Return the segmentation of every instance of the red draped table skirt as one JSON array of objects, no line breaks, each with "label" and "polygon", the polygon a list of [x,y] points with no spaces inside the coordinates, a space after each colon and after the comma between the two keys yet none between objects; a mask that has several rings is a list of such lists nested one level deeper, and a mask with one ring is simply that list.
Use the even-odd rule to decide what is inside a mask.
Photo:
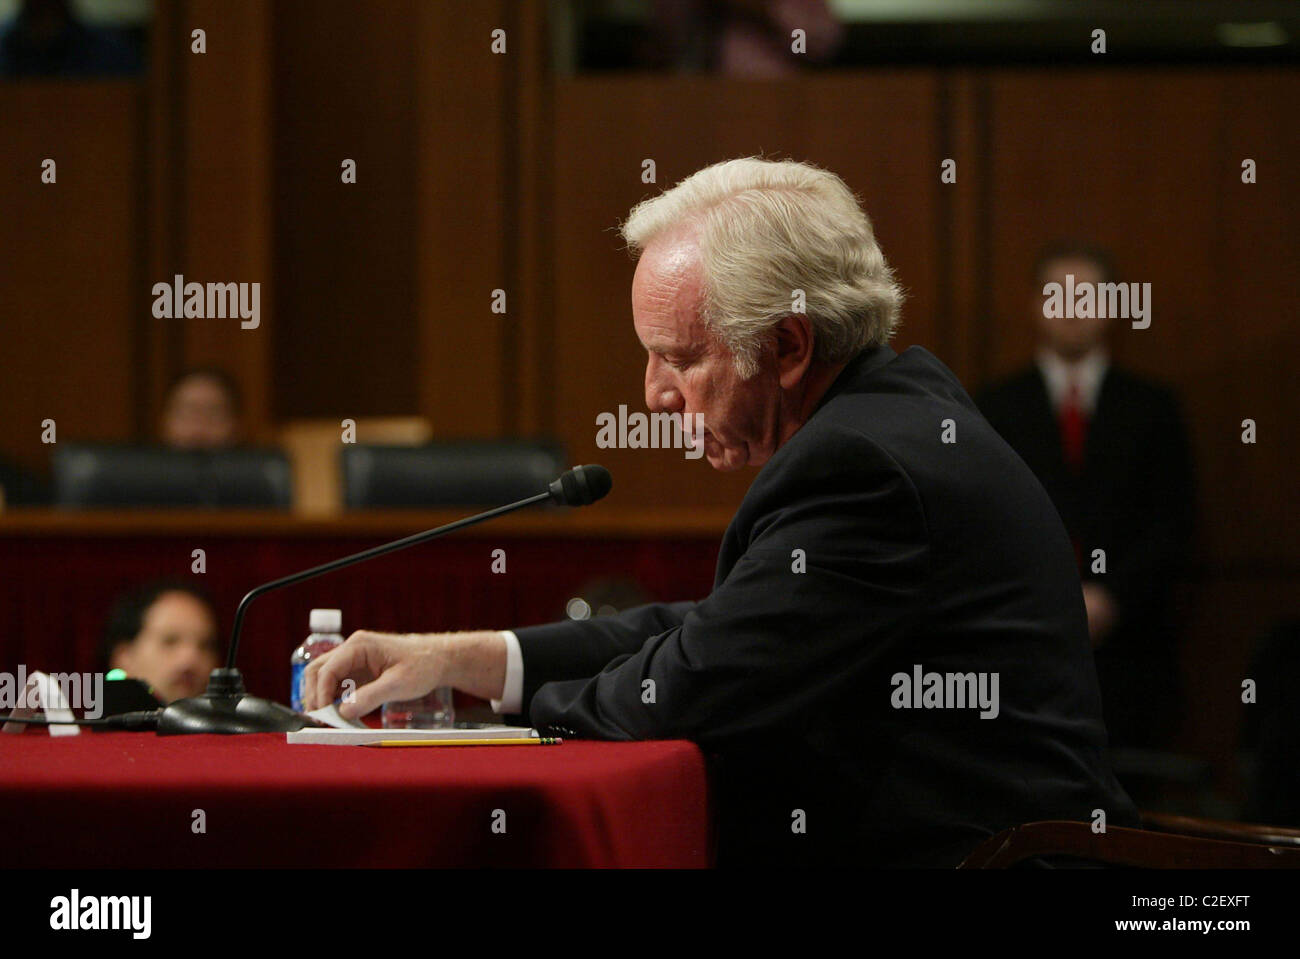
[{"label": "red draped table skirt", "polygon": [[91,733],[56,738],[35,729],[0,737],[0,829],[10,865],[57,867],[705,867],[711,864],[705,759],[697,746],[684,740],[623,743],[570,741],[555,747],[442,747],[394,749],[286,744],[284,734],[165,737],[141,733]]}]

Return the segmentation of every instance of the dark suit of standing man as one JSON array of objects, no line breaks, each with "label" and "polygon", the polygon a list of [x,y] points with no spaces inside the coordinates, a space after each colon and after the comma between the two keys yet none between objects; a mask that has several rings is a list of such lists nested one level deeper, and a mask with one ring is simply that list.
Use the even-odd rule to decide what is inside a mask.
[{"label": "dark suit of standing man", "polygon": [[[640,257],[632,289],[633,327],[647,354],[645,400],[652,411],[703,417],[702,450],[713,469],[760,468],[723,540],[714,590],[700,602],[651,604],[612,617],[502,632],[400,635],[361,632],[307,667],[308,708],[331,701],[347,678],[358,683],[348,716],[446,684],[494,700],[494,707],[570,736],[620,740],[688,737],[711,755],[721,865],[955,866],[987,835],[1030,820],[1065,819],[1135,825],[1134,809],[1110,770],[1082,597],[1068,538],[1042,485],[987,423],[949,369],[919,346],[897,353],[886,342],[897,321],[899,293],[858,202],[838,177],[804,164],[750,159],[711,166],[633,211],[623,233]],[[807,299],[791,310],[794,289]]]},{"label": "dark suit of standing man", "polygon": [[[1041,297],[1034,301],[1042,342],[1036,363],[981,393],[977,401],[984,414],[1041,481],[1059,511],[1074,544],[1083,584],[1107,724],[1113,746],[1163,746],[1176,728],[1179,689],[1176,632],[1172,619],[1171,588],[1188,550],[1193,509],[1192,464],[1186,432],[1176,398],[1169,390],[1110,363],[1104,344],[1106,318],[1044,318]],[[1037,289],[1073,274],[1076,282],[1109,282],[1112,272],[1103,253],[1062,245],[1044,252],[1037,269]],[[1093,551],[1104,550],[1104,570]]]}]

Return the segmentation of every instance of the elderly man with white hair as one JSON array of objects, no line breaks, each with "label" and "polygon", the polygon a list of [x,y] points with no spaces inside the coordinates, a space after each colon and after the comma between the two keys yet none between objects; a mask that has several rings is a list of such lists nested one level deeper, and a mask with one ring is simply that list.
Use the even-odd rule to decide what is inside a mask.
[{"label": "elderly man with white hair", "polygon": [[632,286],[633,323],[647,355],[646,402],[652,411],[703,416],[705,456],[716,470],[759,469],[723,539],[713,591],[701,601],[649,604],[612,617],[501,631],[393,635],[362,631],[307,668],[308,707],[330,703],[348,678],[358,685],[348,716],[446,684],[494,701],[496,709],[572,736],[619,740],[689,738],[708,752],[718,808],[718,864],[954,866],[982,839],[1012,824],[1055,818],[1135,826],[1135,809],[1111,773],[1079,578],[1063,524],[1039,482],[979,413],[955,376],[926,349],[892,350],[902,296],[857,199],[837,176],[810,165],[749,158],[714,164],[633,209],[621,232],[639,259]]}]

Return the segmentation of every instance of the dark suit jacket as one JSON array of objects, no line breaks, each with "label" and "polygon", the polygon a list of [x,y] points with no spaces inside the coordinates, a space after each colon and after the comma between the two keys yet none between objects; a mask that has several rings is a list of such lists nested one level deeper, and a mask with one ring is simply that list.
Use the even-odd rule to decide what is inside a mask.
[{"label": "dark suit jacket", "polygon": [[[1103,378],[1086,440],[1082,473],[1076,475],[1065,463],[1057,422],[1042,374],[1035,365],[980,394],[977,401],[982,413],[1033,470],[1055,504],[1070,535],[1078,541],[1084,562],[1083,580],[1096,580],[1111,589],[1119,608],[1119,624],[1096,654],[1113,742],[1136,745],[1158,745],[1171,733],[1169,712],[1176,707],[1177,663],[1169,594],[1189,548],[1193,511],[1193,472],[1188,440],[1176,399],[1168,390],[1111,365]],[[1091,553],[1098,548],[1106,550],[1106,573],[1092,573]]]},{"label": "dark suit jacket", "polygon": [[[690,738],[712,753],[720,864],[826,864],[955,865],[979,840],[1009,825],[1040,819],[1087,819],[1102,808],[1113,825],[1134,825],[1133,807],[1110,771],[1082,600],[1071,548],[1052,503],[1028,469],[985,421],[950,370],[919,346],[898,354],[887,346],[862,353],[843,371],[808,422],[761,468],[723,539],[713,593],[698,603],[654,604],[611,617],[516,630],[524,656],[524,707],[534,724],[604,739]],[[923,671],[999,674],[1000,713],[987,720],[972,709],[894,709],[892,675]],[[949,419],[957,442],[941,441]],[[807,832],[796,832],[800,809]]]}]

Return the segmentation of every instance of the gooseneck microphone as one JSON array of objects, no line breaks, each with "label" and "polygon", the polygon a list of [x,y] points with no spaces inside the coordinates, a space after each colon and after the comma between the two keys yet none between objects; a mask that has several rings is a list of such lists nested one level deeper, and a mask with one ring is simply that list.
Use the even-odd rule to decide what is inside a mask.
[{"label": "gooseneck microphone", "polygon": [[257,732],[294,731],[308,725],[309,719],[281,704],[248,695],[240,672],[235,665],[243,618],[252,601],[263,594],[406,548],[532,505],[548,502],[569,506],[585,506],[602,499],[612,489],[612,478],[608,470],[598,465],[575,466],[550,484],[548,490],[522,500],[348,556],[257,586],[245,595],[236,609],[226,667],[212,670],[206,692],[200,696],[175,701],[162,710],[158,722],[158,734],[215,733],[229,734]]},{"label": "gooseneck microphone", "polygon": [[[612,487],[612,478],[608,470],[601,466],[590,465],[577,467],[566,472],[550,484],[548,496],[555,502],[571,506],[585,506],[600,500],[609,493]],[[512,509],[520,505],[525,505],[529,501],[504,508]]]}]

